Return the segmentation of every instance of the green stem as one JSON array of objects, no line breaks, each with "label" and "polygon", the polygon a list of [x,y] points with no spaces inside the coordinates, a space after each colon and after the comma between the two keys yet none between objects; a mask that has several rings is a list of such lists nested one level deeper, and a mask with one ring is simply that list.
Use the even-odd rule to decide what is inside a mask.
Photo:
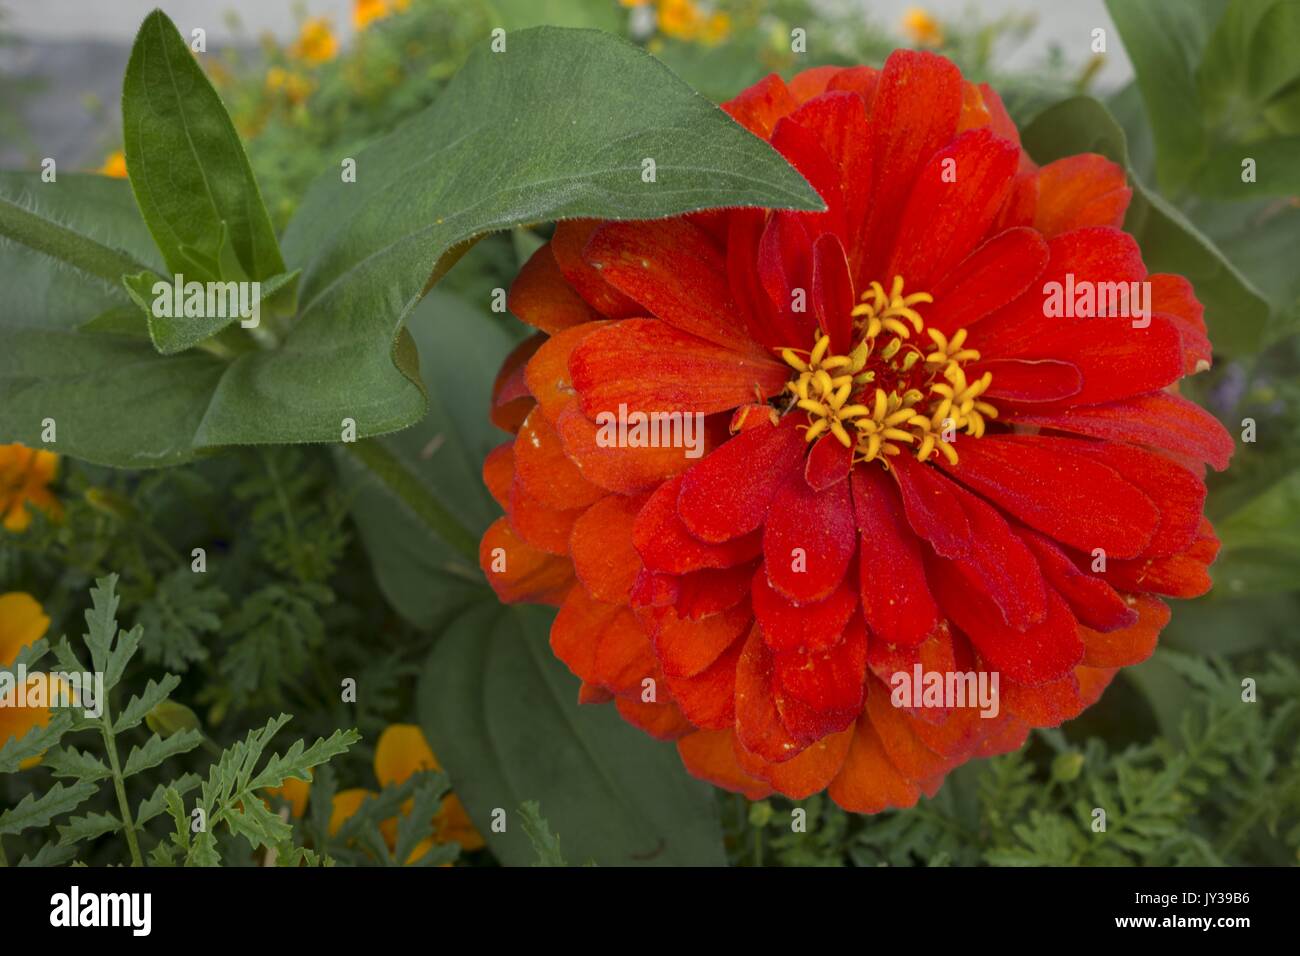
[{"label": "green stem", "polygon": [[8,200],[0,199],[0,234],[36,250],[68,263],[80,270],[97,276],[117,285],[123,275],[139,273],[146,268],[127,254],[95,241],[77,232],[34,213]]},{"label": "green stem", "polygon": [[122,774],[108,707],[105,701],[104,712],[100,719],[102,735],[109,760],[115,790],[133,866],[140,867],[144,865],[139,846],[135,825],[125,791],[124,778]]},{"label": "green stem", "polygon": [[344,446],[419,518],[430,530],[476,566],[478,559],[478,541],[396,456],[376,440],[365,440],[360,442],[348,443]]},{"label": "green stem", "polygon": [[3,845],[3,838],[0,838],[0,867],[8,867],[9,865],[6,853],[5,853]]}]

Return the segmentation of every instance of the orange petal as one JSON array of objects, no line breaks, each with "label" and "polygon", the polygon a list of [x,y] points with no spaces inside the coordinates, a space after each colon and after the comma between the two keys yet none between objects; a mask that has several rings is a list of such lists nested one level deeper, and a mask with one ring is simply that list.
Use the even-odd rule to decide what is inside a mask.
[{"label": "orange petal", "polygon": [[524,602],[558,604],[574,581],[571,561],[538,550],[520,540],[510,527],[508,519],[502,517],[491,525],[480,542],[479,557],[481,567],[499,599],[505,603]]},{"label": "orange petal", "polygon": [[773,791],[769,785],[745,772],[738,763],[733,744],[733,730],[727,729],[715,731],[701,731],[687,735],[677,742],[677,748],[686,768],[692,775],[729,791],[741,793],[751,800],[759,800],[769,795]]},{"label": "orange petal", "polygon": [[519,272],[509,292],[508,309],[524,322],[553,335],[565,329],[599,318],[599,314],[580,296],[564,277],[554,256],[552,244],[548,242],[535,251]]}]

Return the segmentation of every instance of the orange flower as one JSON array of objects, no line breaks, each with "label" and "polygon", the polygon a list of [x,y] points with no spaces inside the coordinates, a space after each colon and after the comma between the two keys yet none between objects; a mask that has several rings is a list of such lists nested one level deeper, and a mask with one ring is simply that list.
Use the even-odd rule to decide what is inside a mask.
[{"label": "orange flower", "polygon": [[265,792],[269,797],[286,801],[289,806],[291,816],[296,819],[301,818],[305,812],[309,800],[311,784],[310,780],[302,780],[295,778],[289,778],[281,787],[267,788]]},{"label": "orange flower", "polygon": [[286,70],[280,67],[272,67],[267,71],[266,80],[267,90],[273,93],[282,92],[291,104],[299,104],[305,101],[315,87],[313,81],[299,73]]},{"label": "orange flower", "polygon": [[[375,777],[382,786],[399,786],[419,771],[438,771],[442,769],[417,725],[395,724],[385,729],[378,742],[374,762]],[[467,851],[478,850],[486,844],[474,827],[460,800],[453,794],[449,793],[444,796],[434,819],[434,835],[416,845],[406,863],[416,862],[435,845],[454,841]],[[336,834],[346,821],[357,812],[367,797],[374,796],[374,792],[360,787],[338,792],[334,798],[329,828],[331,835]],[[390,850],[396,847],[398,819],[383,821],[381,828]],[[412,805],[409,800],[403,808],[403,816],[411,811]]]},{"label": "orange flower", "polygon": [[7,531],[22,532],[30,525],[31,515],[25,506],[29,504],[43,511],[56,520],[62,515],[62,506],[47,487],[57,476],[59,455],[48,451],[31,449],[19,444],[0,445],[0,516]]},{"label": "orange flower", "polygon": [[99,174],[113,178],[124,178],[128,176],[124,151],[118,150],[109,154],[101,167],[97,170]]},{"label": "orange flower", "polygon": [[307,20],[303,23],[298,40],[290,48],[290,54],[312,65],[319,65],[336,57],[339,49],[338,39],[332,31],[329,17],[315,17]]},{"label": "orange flower", "polygon": [[[10,592],[0,595],[0,666],[11,668],[21,651],[43,637],[51,621],[41,606],[31,595],[21,592]],[[0,698],[0,746],[10,739],[21,739],[34,727],[48,725],[52,713],[48,707],[17,707],[16,695],[14,699]],[[40,763],[40,757],[32,757],[19,765],[25,769]],[[29,681],[48,680],[47,675],[29,675]]]},{"label": "orange flower", "polygon": [[385,18],[397,12],[402,12],[408,9],[410,0],[354,0],[353,9],[353,22],[355,29],[359,31],[364,29],[371,23],[377,20]]},{"label": "orange flower", "polygon": [[928,47],[937,47],[942,45],[944,37],[939,21],[923,8],[917,7],[911,7],[904,12],[902,23],[903,29],[916,45]]},{"label": "orange flower", "polygon": [[[1202,463],[1225,468],[1234,443],[1215,418],[1169,389],[1212,358],[1201,307],[1184,277],[1147,272],[1135,239],[1120,229],[1131,194],[1123,169],[1099,155],[1074,155],[1040,167],[1022,150],[1018,132],[993,89],[964,80],[954,64],[930,52],[896,51],[882,69],[818,67],[785,82],[771,75],[724,106],[737,121],[775,146],[821,194],[825,212],[721,210],[650,222],[564,221],[521,270],[509,295],[512,312],[541,331],[508,357],[494,386],[492,421],[516,436],[484,461],[484,483],[506,512],[482,538],[479,561],[500,599],[558,605],[550,647],[582,681],[580,701],[614,702],[624,719],[676,745],[691,773],[754,798],[776,791],[798,799],[825,790],[842,807],[859,813],[912,805],[963,761],[1019,748],[1031,727],[1056,726],[1095,703],[1118,669],[1149,657],[1170,612],[1162,598],[1204,594],[1218,543],[1203,513]],[[1147,284],[1144,314],[1060,312],[1059,290],[1080,280],[1096,288]]]}]

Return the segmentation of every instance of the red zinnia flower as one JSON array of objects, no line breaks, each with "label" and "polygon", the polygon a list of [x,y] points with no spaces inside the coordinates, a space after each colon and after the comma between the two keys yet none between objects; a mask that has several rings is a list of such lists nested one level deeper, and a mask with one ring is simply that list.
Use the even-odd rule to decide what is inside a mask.
[{"label": "red zinnia flower", "polygon": [[[1130,195],[1123,170],[1099,155],[1077,155],[1038,168],[1020,148],[1018,133],[993,90],[964,81],[952,63],[930,53],[896,52],[883,68],[816,68],[787,83],[772,75],[725,106],[732,116],[780,150],[820,192],[828,208],[819,214],[737,209],[652,222],[564,222],[524,268],[511,291],[511,311],[543,332],[509,357],[495,387],[493,421],[517,435],[487,458],[484,479],[506,511],[481,542],[481,562],[501,600],[558,604],[552,649],[583,680],[583,701],[614,701],[625,719],[677,745],[691,773],[755,798],[776,791],[798,798],[823,790],[853,812],[910,806],[963,760],[1018,748],[1032,726],[1056,726],[1095,702],[1118,668],[1146,659],[1170,613],[1158,596],[1190,597],[1206,592],[1217,541],[1202,515],[1204,463],[1225,468],[1233,443],[1219,423],[1170,388],[1211,359],[1201,308],[1184,277],[1147,274],[1134,239],[1119,229]],[[704,414],[704,457],[686,458],[681,448],[613,447],[598,440],[597,416],[625,407],[636,411]],[[1052,284],[1149,283],[1150,324],[1119,318],[1047,317],[1044,291]],[[995,718],[946,698],[891,700],[892,679],[926,673],[999,676],[1000,704]]]}]

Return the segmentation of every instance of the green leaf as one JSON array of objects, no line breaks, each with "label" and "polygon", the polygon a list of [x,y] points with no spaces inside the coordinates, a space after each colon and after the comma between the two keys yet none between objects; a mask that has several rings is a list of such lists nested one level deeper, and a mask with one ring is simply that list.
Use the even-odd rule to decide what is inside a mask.
[{"label": "green leaf", "polygon": [[421,725],[475,824],[499,860],[508,865],[529,866],[537,857],[521,819],[508,819],[505,834],[491,831],[493,808],[512,809],[531,799],[547,808],[548,821],[572,860],[607,865],[723,865],[724,858],[713,788],[688,776],[673,745],[655,740],[623,721],[613,706],[578,706],[579,683],[552,654],[546,638],[552,615],[541,608],[482,605],[466,613],[449,628],[430,655],[416,694]]},{"label": "green leaf", "polygon": [[1215,525],[1222,544],[1221,553],[1211,570],[1216,586],[1222,586],[1229,596],[1256,595],[1300,590],[1300,542],[1296,536],[1296,529],[1300,524],[1300,470],[1289,473]]},{"label": "green leaf", "polygon": [[17,772],[25,761],[41,755],[58,743],[63,734],[71,728],[73,716],[66,711],[60,711],[53,714],[49,722],[43,726],[34,726],[20,738],[10,737],[6,740],[0,740],[0,774],[13,773]]},{"label": "green leaf", "polygon": [[[528,223],[571,217],[652,219],[720,205],[821,209],[821,199],[781,156],[699,96],[648,54],[611,36],[593,31],[543,28],[508,34],[507,53],[492,54],[487,37],[432,107],[356,156],[356,182],[343,182],[338,169],[326,170],[310,189],[283,240],[286,260],[303,268],[300,314],[282,347],[238,356],[223,379],[195,440],[202,445],[339,440],[342,420],[353,419],[361,436],[379,435],[411,425],[427,410],[414,345],[404,325],[422,295],[478,236]],[[656,163],[656,182],[641,179],[645,159]]]},{"label": "green leaf", "polygon": [[1147,108],[1156,144],[1158,179],[1161,187],[1174,193],[1185,187],[1208,152],[1207,136],[1202,119],[1203,108],[1195,78],[1196,66],[1223,0],[1106,0],[1106,6],[1121,34]]},{"label": "green leaf", "polygon": [[178,797],[182,796],[198,787],[202,781],[200,777],[195,774],[187,773],[169,785],[159,783],[149,798],[141,801],[135,814],[135,822],[138,828],[142,826],[165,810],[168,790],[174,791]]},{"label": "green leaf", "polygon": [[180,679],[174,675],[167,674],[160,682],[149,680],[144,691],[139,695],[133,695],[127,705],[121,712],[114,723],[113,732],[119,733],[137,726],[144,721],[146,715],[165,699],[180,684]]},{"label": "green leaf", "polygon": [[486,594],[477,562],[477,540],[498,513],[481,480],[481,463],[488,452],[506,437],[489,422],[491,383],[513,343],[500,324],[453,295],[435,289],[416,310],[410,330],[423,356],[421,371],[431,407],[420,424],[391,436],[362,442],[337,456],[354,518],[381,589],[394,608],[420,627],[431,628],[441,616]]},{"label": "green leaf", "polygon": [[563,867],[567,866],[561,850],[559,837],[553,834],[547,821],[542,815],[539,804],[534,801],[527,801],[518,808],[522,824],[537,855],[535,866],[554,867]]},{"label": "green leaf", "polygon": [[[279,348],[244,351],[228,363],[205,351],[163,358],[139,338],[121,334],[124,312],[99,321],[110,310],[134,305],[123,286],[76,305],[59,323],[48,319],[45,299],[20,315],[0,314],[0,434],[39,448],[43,419],[57,420],[60,452],[99,464],[132,468],[172,466],[227,444],[340,441],[344,419],[353,419],[360,437],[383,435],[417,423],[428,410],[416,348],[405,323],[425,292],[476,238],[490,232],[563,217],[655,218],[726,205],[819,209],[821,200],[783,158],[685,85],[645,52],[598,32],[545,28],[508,34],[508,53],[491,54],[488,37],[438,101],[403,127],[357,154],[357,182],[343,182],[336,167],[322,173],[285,237],[285,257],[301,271],[303,309]],[[127,151],[135,189],[151,188],[155,167],[146,152],[143,168]],[[156,196],[159,204],[145,215],[154,231],[172,222],[173,207]],[[186,178],[198,171],[183,154],[166,159]],[[144,268],[162,274],[156,251],[143,259],[120,240]],[[643,159],[656,160],[656,182],[642,181]],[[88,322],[103,333],[72,334]],[[230,357],[215,339],[204,347]],[[231,225],[231,243],[238,249],[241,233]]]},{"label": "green leaf", "polygon": [[1058,103],[1039,114],[1021,131],[1024,147],[1037,162],[1045,164],[1061,157],[1095,151],[1128,169],[1133,195],[1123,227],[1139,242],[1147,266],[1151,272],[1167,271],[1185,275],[1193,284],[1198,297],[1205,306],[1205,316],[1216,351],[1232,356],[1251,354],[1257,350],[1269,318],[1269,304],[1242,273],[1174,207],[1144,185],[1130,170],[1124,133],[1103,104],[1089,97],[1076,97]]},{"label": "green leaf", "polygon": [[[142,214],[162,253],[169,271],[202,282],[222,280],[263,280],[286,271],[270,220],[238,134],[212,84],[171,20],[159,9],[146,16],[135,39],[123,85],[122,108],[124,144],[129,177]],[[201,331],[168,330],[196,341],[216,332],[230,320],[208,318],[183,322],[203,327]]]},{"label": "green leaf", "polygon": [[192,442],[225,366],[211,355],[196,352],[172,358],[159,356],[150,345],[117,335],[7,328],[0,326],[0,431],[7,440],[43,448],[43,421],[53,419],[57,428],[57,451],[93,463],[126,468],[156,468],[182,463],[196,456]]},{"label": "green leaf", "polygon": [[71,818],[68,823],[59,825],[57,829],[60,836],[59,846],[69,846],[81,841],[94,839],[103,835],[116,832],[122,828],[122,822],[111,813],[97,812]]},{"label": "green leaf", "polygon": [[96,784],[89,782],[78,782],[66,787],[62,782],[56,782],[41,794],[29,793],[15,806],[0,813],[0,835],[17,834],[27,829],[47,826],[54,817],[70,812],[76,808],[97,790]]},{"label": "green leaf", "polygon": [[110,769],[97,757],[87,751],[79,751],[74,747],[65,747],[47,754],[42,761],[42,766],[49,770],[55,777],[68,778],[89,781],[104,779],[111,775]]},{"label": "green leaf", "polygon": [[143,746],[133,746],[122,772],[124,778],[147,769],[157,766],[170,757],[190,751],[202,743],[203,735],[195,730],[184,730],[164,738],[155,733]]}]

